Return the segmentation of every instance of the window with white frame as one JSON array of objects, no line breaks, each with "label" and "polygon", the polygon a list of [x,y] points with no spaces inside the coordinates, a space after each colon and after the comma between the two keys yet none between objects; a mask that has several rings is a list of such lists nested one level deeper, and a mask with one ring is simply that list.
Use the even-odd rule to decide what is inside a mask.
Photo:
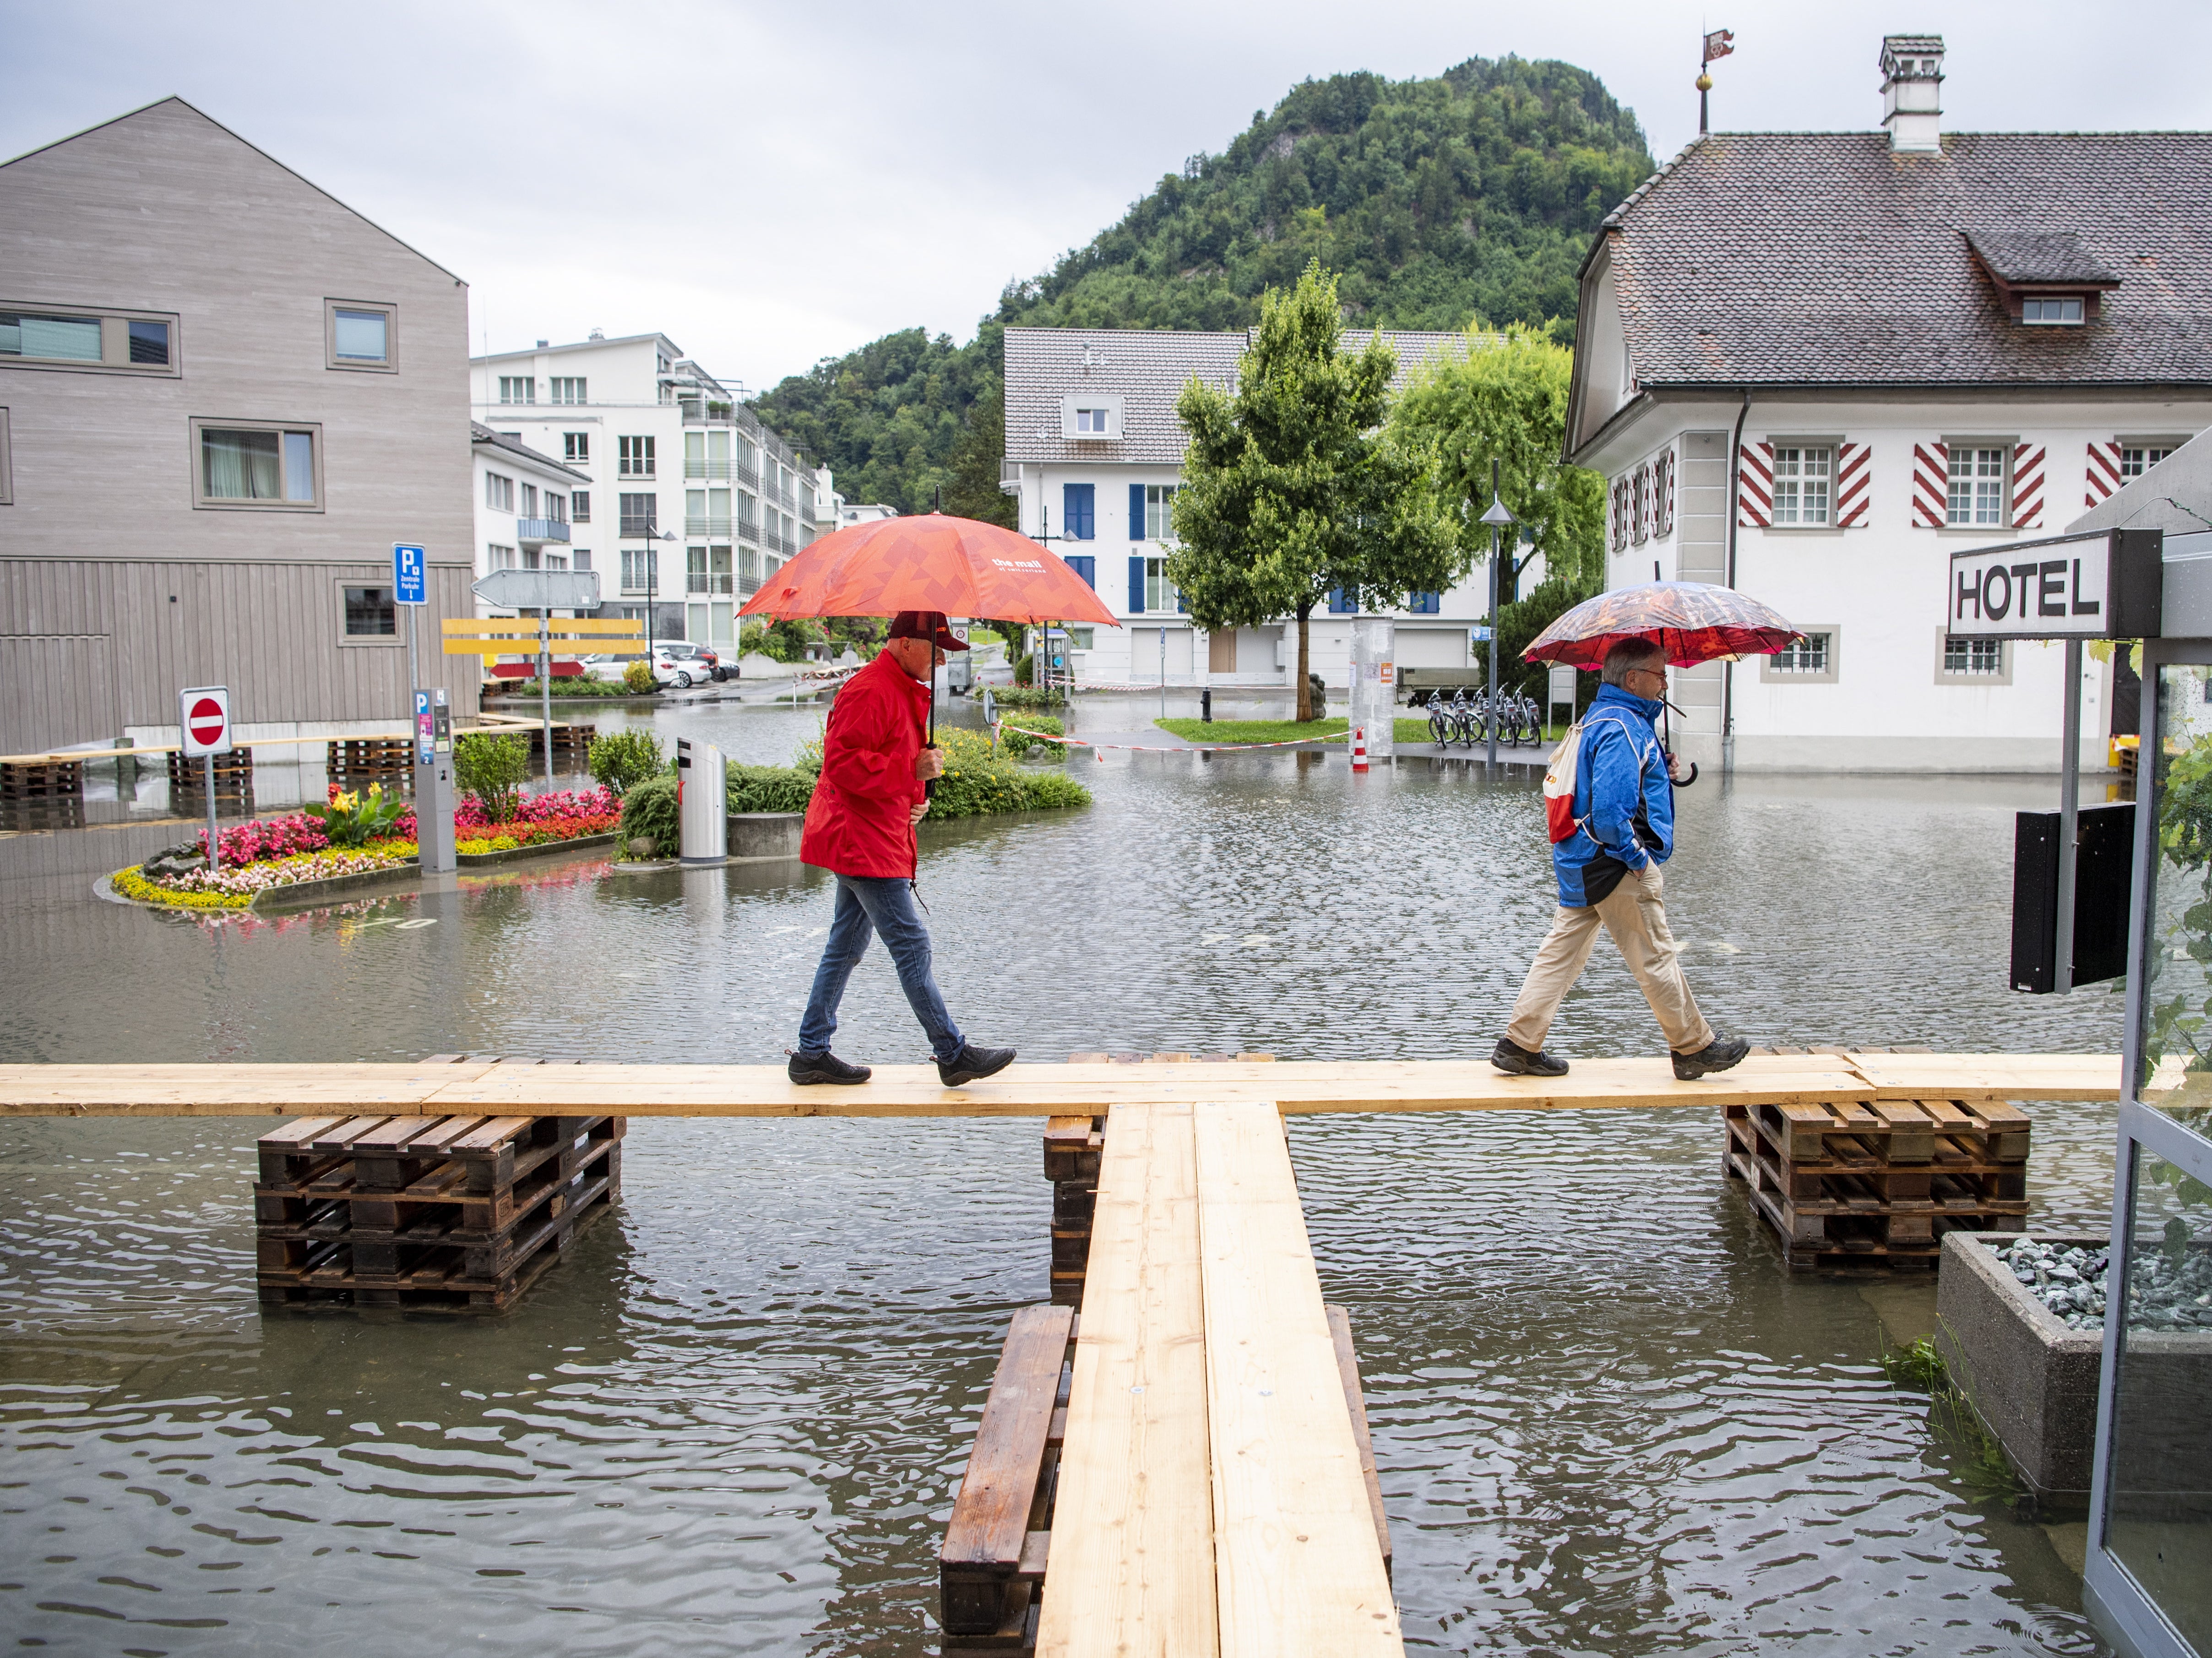
[{"label": "window with white frame", "polygon": [[2005,673],[2004,641],[1947,636],[1944,642],[1942,666],[1946,674],[1996,677]]},{"label": "window with white frame", "polygon": [[582,404],[588,401],[586,380],[583,377],[552,377],[550,381],[551,401],[556,404]]},{"label": "window with white frame", "polygon": [[644,592],[655,584],[653,559],[657,550],[653,548],[637,549],[623,548],[621,551],[621,586],[625,592]]},{"label": "window with white frame", "polygon": [[495,544],[488,544],[488,568],[495,571],[502,569],[520,568],[517,550],[514,547]]},{"label": "window with white frame", "polygon": [[1946,525],[1954,526],[2000,526],[2006,523],[2008,446],[1954,443],[1948,446]]},{"label": "window with white frame", "polygon": [[618,437],[618,475],[626,477],[651,477],[655,476],[655,439],[650,435]]},{"label": "window with white frame", "polygon": [[495,472],[487,472],[485,476],[485,505],[489,509],[509,513],[515,511],[514,479]]},{"label": "window with white frame", "polygon": [[556,552],[548,550],[544,556],[544,568],[566,571],[569,567],[569,558],[568,554]]},{"label": "window with white frame", "polygon": [[1773,675],[1808,676],[1826,676],[1832,672],[1832,635],[1826,632],[1807,633],[1770,657],[1770,670]]},{"label": "window with white frame", "polygon": [[1167,572],[1168,560],[1163,557],[1146,557],[1144,562],[1146,568],[1146,609],[1147,612],[1174,611],[1177,607],[1177,592]]},{"label": "window with white frame", "polygon": [[2029,296],[2022,300],[2021,320],[2025,324],[2040,325],[2080,325],[2083,320],[2083,300],[2078,296]]},{"label": "window with white frame", "polygon": [[1078,436],[1106,436],[1109,432],[1109,410],[1102,407],[1089,407],[1079,405],[1074,409],[1073,416],[1074,434]]},{"label": "window with white frame", "polygon": [[1674,452],[1670,449],[1662,452],[1654,461],[1652,470],[1655,514],[1654,535],[1664,539],[1673,534],[1674,510]]},{"label": "window with white frame", "polygon": [[534,484],[526,483],[521,486],[522,504],[520,515],[526,519],[534,519],[538,518],[538,490]]},{"label": "window with white frame", "polygon": [[518,377],[501,376],[498,380],[498,401],[504,404],[535,404],[535,377],[525,376]]},{"label": "window with white frame", "polygon": [[651,493],[622,493],[618,498],[619,517],[619,532],[625,536],[651,534],[657,530],[657,495]]},{"label": "window with white frame", "polygon": [[575,524],[587,524],[592,521],[591,501],[591,492],[587,490],[571,491],[571,519]]},{"label": "window with white frame", "polygon": [[1628,544],[1632,509],[1631,479],[1625,476],[1614,480],[1611,488],[1612,519],[1610,539],[1613,550],[1619,552],[1625,550]]},{"label": "window with white frame", "polygon": [[589,432],[568,432],[563,434],[563,460],[571,464],[588,464],[590,459]]},{"label": "window with white frame", "polygon": [[1650,537],[1650,477],[1649,466],[1640,466],[1630,477],[1629,513],[1630,519],[1630,538],[1635,544],[1641,545]]},{"label": "window with white frame", "polygon": [[1825,525],[1831,521],[1834,451],[1829,446],[1792,445],[1775,446],[1771,523],[1775,525]]},{"label": "window with white frame", "polygon": [[544,493],[544,517],[551,522],[566,523],[568,512],[568,496],[566,492],[549,488]]},{"label": "window with white frame", "polygon": [[195,472],[198,507],[293,510],[319,510],[322,472],[319,428],[289,428],[276,423],[221,424],[192,422],[193,443],[198,452]]},{"label": "window with white frame", "polygon": [[2168,458],[2178,445],[2172,444],[2158,445],[2147,443],[2132,445],[2124,443],[2121,447],[2119,470],[2121,477],[2130,478],[2142,477],[2152,467]]},{"label": "window with white frame", "polygon": [[1144,538],[1150,541],[1166,542],[1174,539],[1172,513],[1176,485],[1146,485],[1146,489]]}]

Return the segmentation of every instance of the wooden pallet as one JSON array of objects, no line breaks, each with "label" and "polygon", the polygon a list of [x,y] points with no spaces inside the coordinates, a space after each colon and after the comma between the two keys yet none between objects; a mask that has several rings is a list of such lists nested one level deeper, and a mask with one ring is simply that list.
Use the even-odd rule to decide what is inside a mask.
[{"label": "wooden pallet", "polygon": [[[1034,1651],[1046,1587],[1060,1456],[1065,1442],[1079,1315],[1068,1307],[1042,1305],[1019,1309],[1012,1319],[939,1554],[940,1614],[944,1656]],[[1391,1549],[1348,1315],[1341,1306],[1325,1307],[1386,1576],[1392,1568]]]},{"label": "wooden pallet", "polygon": [[82,762],[40,759],[0,762],[0,801],[33,801],[81,798],[82,790]]},{"label": "wooden pallet", "polygon": [[[260,1179],[255,1187],[258,1280],[264,1303],[275,1305],[342,1303],[506,1310],[550,1266],[583,1224],[620,1196],[622,1117],[456,1114],[444,1117],[364,1115],[307,1118],[286,1125],[259,1141]],[[426,1064],[459,1064],[465,1056],[441,1054]]]},{"label": "wooden pallet", "polygon": [[1859,1266],[1928,1270],[1938,1264],[1942,1236],[1954,1230],[2023,1230],[2028,1209],[2026,1184],[2031,1123],[2026,1114],[2006,1102],[1919,1099],[1724,1106],[1724,1171],[1741,1182],[1793,1271]]},{"label": "wooden pallet", "polygon": [[330,781],[397,783],[400,788],[411,789],[414,769],[414,747],[410,739],[404,738],[360,738],[333,740],[325,745],[325,770]]},{"label": "wooden pallet", "polygon": [[168,781],[172,791],[204,791],[207,786],[207,767],[210,757],[214,763],[214,784],[217,793],[251,790],[253,774],[253,762],[251,750],[236,749],[228,753],[209,756],[186,756],[173,750],[166,756]]}]

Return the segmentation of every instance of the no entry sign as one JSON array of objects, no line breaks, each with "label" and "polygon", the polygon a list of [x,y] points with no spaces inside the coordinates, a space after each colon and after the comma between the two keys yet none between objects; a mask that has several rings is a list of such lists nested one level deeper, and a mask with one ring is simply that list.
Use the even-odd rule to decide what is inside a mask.
[{"label": "no entry sign", "polygon": [[233,747],[231,721],[228,687],[185,688],[179,694],[182,755],[190,757],[230,753]]}]

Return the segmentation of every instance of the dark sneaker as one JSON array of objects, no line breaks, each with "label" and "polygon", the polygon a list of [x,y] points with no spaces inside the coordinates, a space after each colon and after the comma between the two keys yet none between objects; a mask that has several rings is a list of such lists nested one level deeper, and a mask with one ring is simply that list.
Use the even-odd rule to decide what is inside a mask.
[{"label": "dark sneaker", "polygon": [[827,1050],[813,1054],[793,1052],[787,1064],[787,1074],[792,1083],[803,1085],[829,1084],[848,1085],[866,1083],[872,1075],[869,1066],[843,1061]]},{"label": "dark sneaker", "polygon": [[1569,1066],[1565,1060],[1540,1051],[1530,1052],[1502,1037],[1491,1055],[1491,1064],[1507,1074],[1557,1077],[1568,1073]]},{"label": "dark sneaker", "polygon": [[1678,1080],[1695,1080],[1710,1073],[1731,1069],[1748,1054],[1750,1046],[1747,1040],[1716,1031],[1712,1041],[1704,1048],[1693,1054],[1672,1054],[1674,1074]]},{"label": "dark sneaker", "polygon": [[961,1050],[952,1060],[937,1061],[943,1086],[957,1087],[994,1075],[1012,1063],[1017,1056],[1016,1049],[982,1048],[964,1042]]}]

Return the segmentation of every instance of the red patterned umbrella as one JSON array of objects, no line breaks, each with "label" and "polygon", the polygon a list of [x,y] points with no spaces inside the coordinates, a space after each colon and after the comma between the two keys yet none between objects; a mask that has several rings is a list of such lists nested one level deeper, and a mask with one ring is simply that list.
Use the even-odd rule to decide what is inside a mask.
[{"label": "red patterned umbrella", "polygon": [[975,520],[934,513],[875,521],[844,528],[811,544],[775,574],[745,602],[739,614],[784,619],[804,616],[890,615],[909,610],[1018,622],[1079,622],[1122,625],[1084,579],[1054,553],[1014,531]]},{"label": "red patterned umbrella", "polygon": [[1775,653],[1802,635],[1778,612],[1731,588],[1690,582],[1656,582],[1607,592],[1571,608],[1541,633],[1523,653],[1525,660],[1556,662],[1597,671],[1612,646],[1632,638],[1657,642],[1673,665],[1687,666],[1721,658]]}]

